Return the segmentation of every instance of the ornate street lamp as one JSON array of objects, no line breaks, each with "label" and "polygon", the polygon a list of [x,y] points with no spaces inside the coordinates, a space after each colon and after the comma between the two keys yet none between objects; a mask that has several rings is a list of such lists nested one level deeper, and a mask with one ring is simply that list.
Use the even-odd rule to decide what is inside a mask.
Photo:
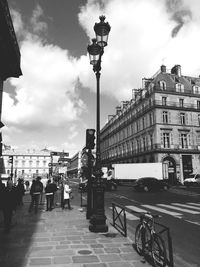
[{"label": "ornate street lamp", "polygon": [[108,36],[111,28],[109,24],[104,22],[106,16],[100,16],[100,22],[94,24],[94,30],[96,34],[96,39],[92,39],[93,44],[89,45],[87,49],[90,57],[90,62],[93,66],[93,70],[96,76],[97,86],[97,102],[96,125],[96,156],[95,173],[95,177],[94,181],[92,185],[93,193],[93,212],[90,218],[90,223],[89,230],[93,232],[108,232],[108,227],[106,224],[106,219],[104,207],[104,187],[102,179],[101,161],[100,152],[100,82],[101,60],[102,56],[104,52],[104,48],[107,44]]}]

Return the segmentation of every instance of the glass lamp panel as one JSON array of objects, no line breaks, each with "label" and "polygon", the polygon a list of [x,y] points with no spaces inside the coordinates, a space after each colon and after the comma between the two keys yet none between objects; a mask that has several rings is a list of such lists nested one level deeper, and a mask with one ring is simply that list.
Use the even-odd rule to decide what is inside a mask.
[{"label": "glass lamp panel", "polygon": [[109,35],[96,35],[97,42],[99,46],[103,47],[107,46],[108,36]]},{"label": "glass lamp panel", "polygon": [[99,59],[100,55],[99,54],[95,55],[93,55],[89,54],[90,62],[91,65],[96,65]]}]

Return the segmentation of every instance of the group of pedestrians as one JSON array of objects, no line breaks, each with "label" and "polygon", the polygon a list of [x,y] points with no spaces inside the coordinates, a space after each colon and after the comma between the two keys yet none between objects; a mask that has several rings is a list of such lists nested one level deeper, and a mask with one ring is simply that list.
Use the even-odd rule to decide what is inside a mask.
[{"label": "group of pedestrians", "polygon": [[[59,187],[53,179],[48,180],[45,187],[41,181],[41,177],[38,176],[37,178],[33,180],[30,189],[31,202],[28,211],[32,212],[33,208],[35,213],[39,212],[38,211],[39,205],[41,202],[43,193],[45,193],[46,199],[46,211],[52,211],[54,206],[56,191],[60,188],[60,199],[61,207],[64,211],[66,204],[68,209],[72,209],[70,204],[70,200],[72,196],[72,190],[69,185],[69,179],[62,179],[59,184]],[[17,209],[17,207],[23,206],[23,197],[26,192],[23,179],[18,179],[17,185],[14,185],[12,179],[8,180],[6,185],[0,180],[0,210],[2,210],[4,222],[5,231],[9,233],[11,225],[13,213],[14,215]]]},{"label": "group of pedestrians", "polygon": [[52,180],[54,179],[49,178],[45,187],[44,187],[42,182],[41,181],[41,177],[37,177],[37,179],[33,181],[30,189],[31,201],[29,208],[29,212],[31,212],[34,206],[34,210],[36,214],[38,211],[39,204],[41,200],[44,191],[46,198],[46,211],[50,211],[54,208],[55,196],[57,190],[60,189],[61,193],[61,200],[60,198],[61,203],[61,207],[64,211],[66,203],[68,205],[68,209],[72,209],[70,204],[70,200],[72,196],[72,190],[69,186],[69,180],[67,179],[63,179],[60,184],[60,186],[56,186],[58,185]]},{"label": "group of pedestrians", "polygon": [[0,179],[0,209],[2,210],[3,214],[5,231],[7,232],[11,231],[10,230],[12,219],[13,214],[16,212],[17,206],[22,206],[23,204],[23,197],[25,193],[24,185],[23,184],[23,180],[19,179],[18,180],[18,184],[15,186],[12,181],[12,179],[8,179],[6,186]]}]

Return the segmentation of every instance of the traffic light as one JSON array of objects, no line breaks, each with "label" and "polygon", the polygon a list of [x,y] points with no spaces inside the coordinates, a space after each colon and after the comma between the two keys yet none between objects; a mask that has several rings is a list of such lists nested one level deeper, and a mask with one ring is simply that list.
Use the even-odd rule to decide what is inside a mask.
[{"label": "traffic light", "polygon": [[13,156],[9,156],[9,163],[13,164]]},{"label": "traffic light", "polygon": [[86,132],[86,149],[94,149],[95,145],[95,141],[94,143],[95,137],[95,130],[93,129],[87,129]]}]

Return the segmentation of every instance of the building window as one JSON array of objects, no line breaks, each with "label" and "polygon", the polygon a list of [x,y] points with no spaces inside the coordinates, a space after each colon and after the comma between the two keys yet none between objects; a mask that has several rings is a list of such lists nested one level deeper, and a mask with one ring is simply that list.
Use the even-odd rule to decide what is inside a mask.
[{"label": "building window", "polygon": [[198,86],[193,86],[193,93],[196,94],[200,94],[200,87]]},{"label": "building window", "polygon": [[186,123],[185,113],[180,113],[180,121],[181,125],[185,125]]},{"label": "building window", "polygon": [[144,130],[145,128],[145,117],[142,118],[142,124]]},{"label": "building window", "polygon": [[153,135],[151,133],[150,138],[150,147],[153,148]]},{"label": "building window", "polygon": [[184,105],[184,99],[179,99],[179,107],[183,107]]},{"label": "building window", "polygon": [[146,151],[146,138],[144,136],[143,141],[143,151]]},{"label": "building window", "polygon": [[181,133],[180,136],[180,142],[181,148],[188,148],[188,135],[185,133]]},{"label": "building window", "polygon": [[198,132],[196,136],[197,140],[197,145],[200,145],[200,133]]},{"label": "building window", "polygon": [[197,104],[197,109],[200,109],[200,101],[198,99]]},{"label": "building window", "polygon": [[162,97],[162,105],[166,106],[167,104],[167,97]]},{"label": "building window", "polygon": [[169,121],[169,117],[168,119],[169,115],[168,117],[168,111],[163,111],[162,115],[162,119],[163,123],[167,124]]},{"label": "building window", "polygon": [[163,144],[164,148],[170,148],[170,133],[166,132],[164,132],[163,135]]},{"label": "building window", "polygon": [[162,90],[166,90],[166,83],[167,82],[163,81],[158,82],[160,83],[160,89]]},{"label": "building window", "polygon": [[179,92],[184,92],[184,85],[180,83],[177,83],[176,86],[176,91]]},{"label": "building window", "polygon": [[200,114],[198,114],[198,126],[200,126]]}]

